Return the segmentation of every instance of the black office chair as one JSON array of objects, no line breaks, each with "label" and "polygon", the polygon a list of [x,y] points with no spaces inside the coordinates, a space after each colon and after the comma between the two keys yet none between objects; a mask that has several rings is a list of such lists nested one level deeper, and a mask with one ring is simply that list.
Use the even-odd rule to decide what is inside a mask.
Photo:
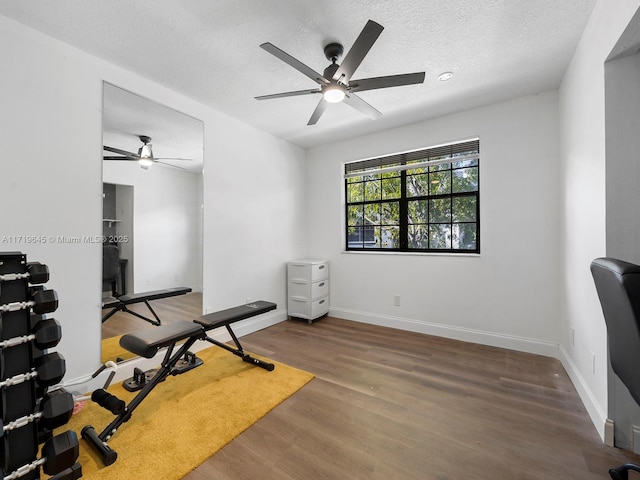
[{"label": "black office chair", "polygon": [[119,282],[121,274],[119,250],[118,246],[113,244],[103,244],[103,290],[108,287],[111,295],[116,297],[123,294],[119,290]]},{"label": "black office chair", "polygon": [[[591,264],[591,271],[604,315],[608,336],[609,358],[613,370],[627,388],[636,402],[640,405],[640,266],[612,258],[597,258]],[[628,470],[640,472],[640,465],[628,463],[608,471],[613,480],[628,480]]]}]

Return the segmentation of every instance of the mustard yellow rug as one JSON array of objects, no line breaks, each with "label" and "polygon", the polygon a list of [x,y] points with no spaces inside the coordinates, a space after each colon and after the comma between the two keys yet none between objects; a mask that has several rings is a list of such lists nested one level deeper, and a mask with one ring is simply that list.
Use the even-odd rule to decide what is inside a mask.
[{"label": "mustard yellow rug", "polygon": [[121,335],[104,339],[101,341],[101,361],[103,364],[109,361],[117,361],[117,359],[126,360],[131,359],[136,357],[136,355],[119,346],[119,342]]},{"label": "mustard yellow rug", "polygon": [[[275,407],[305,385],[313,378],[312,374],[275,362],[275,369],[270,372],[245,362],[238,357],[217,347],[211,347],[197,353],[205,361],[204,365],[160,383],[134,411],[131,420],[123,424],[108,443],[118,454],[117,462],[105,468],[98,457],[84,440],[80,440],[80,461],[83,471],[83,479],[135,480],[164,480],[181,479]],[[89,401],[83,410],[73,416],[70,423],[58,430],[73,429],[79,436],[82,427],[89,424],[94,426],[98,434],[115,418],[111,413]],[[127,402],[135,396],[117,384],[109,387],[108,391]]]}]

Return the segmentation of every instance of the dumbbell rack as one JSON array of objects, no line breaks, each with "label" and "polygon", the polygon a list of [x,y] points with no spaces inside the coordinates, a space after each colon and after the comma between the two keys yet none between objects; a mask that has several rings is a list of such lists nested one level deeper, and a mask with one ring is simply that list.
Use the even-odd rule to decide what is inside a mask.
[{"label": "dumbbell rack", "polygon": [[[29,339],[37,322],[44,318],[32,312],[32,307],[29,303],[35,291],[44,287],[30,287],[26,254],[19,252],[0,252],[0,276],[11,281],[0,281],[0,386],[0,414],[2,422],[0,426],[0,478],[18,478],[26,480],[39,480],[41,467],[45,460],[38,461],[39,445],[49,439],[49,446],[59,443],[50,440],[53,436],[51,431],[43,427],[37,416],[40,412],[40,401],[50,388],[38,382],[34,366],[48,353],[48,349],[42,351]],[[80,464],[68,465],[55,472],[51,472],[51,466],[56,464],[56,459],[50,458],[46,468],[55,479],[73,480],[82,476]],[[77,460],[77,445],[65,451],[66,460],[59,460],[69,463],[68,456],[73,455],[71,464]],[[9,305],[23,304],[20,308],[5,309]],[[65,439],[74,438],[76,433],[71,432]],[[16,427],[6,430],[13,423]],[[30,419],[26,422],[21,422],[25,417]],[[48,280],[48,270],[44,281]],[[62,422],[67,423],[67,417]],[[18,337],[21,341],[15,342]],[[57,295],[55,305],[57,308]]]}]

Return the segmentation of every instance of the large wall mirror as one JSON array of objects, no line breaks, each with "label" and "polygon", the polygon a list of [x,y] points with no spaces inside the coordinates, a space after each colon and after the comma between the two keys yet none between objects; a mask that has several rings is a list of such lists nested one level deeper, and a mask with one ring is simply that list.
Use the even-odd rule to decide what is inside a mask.
[{"label": "large wall mirror", "polygon": [[156,327],[157,322],[165,324],[178,320],[191,320],[202,314],[203,127],[204,122],[108,83],[104,83],[103,124],[103,185],[102,360],[127,360],[127,353],[119,347],[118,340],[121,335],[130,331]]}]

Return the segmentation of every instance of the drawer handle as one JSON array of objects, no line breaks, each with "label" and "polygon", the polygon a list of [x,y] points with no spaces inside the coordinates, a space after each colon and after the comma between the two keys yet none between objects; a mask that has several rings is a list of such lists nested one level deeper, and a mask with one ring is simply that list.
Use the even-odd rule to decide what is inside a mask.
[{"label": "drawer handle", "polygon": [[325,302],[324,298],[323,300],[319,301],[319,305],[323,304]]},{"label": "drawer handle", "polygon": [[318,284],[318,287],[323,287],[325,284],[325,282],[322,282]]},{"label": "drawer handle", "polygon": [[324,269],[325,267],[325,265],[321,265],[317,268],[320,270]]}]

